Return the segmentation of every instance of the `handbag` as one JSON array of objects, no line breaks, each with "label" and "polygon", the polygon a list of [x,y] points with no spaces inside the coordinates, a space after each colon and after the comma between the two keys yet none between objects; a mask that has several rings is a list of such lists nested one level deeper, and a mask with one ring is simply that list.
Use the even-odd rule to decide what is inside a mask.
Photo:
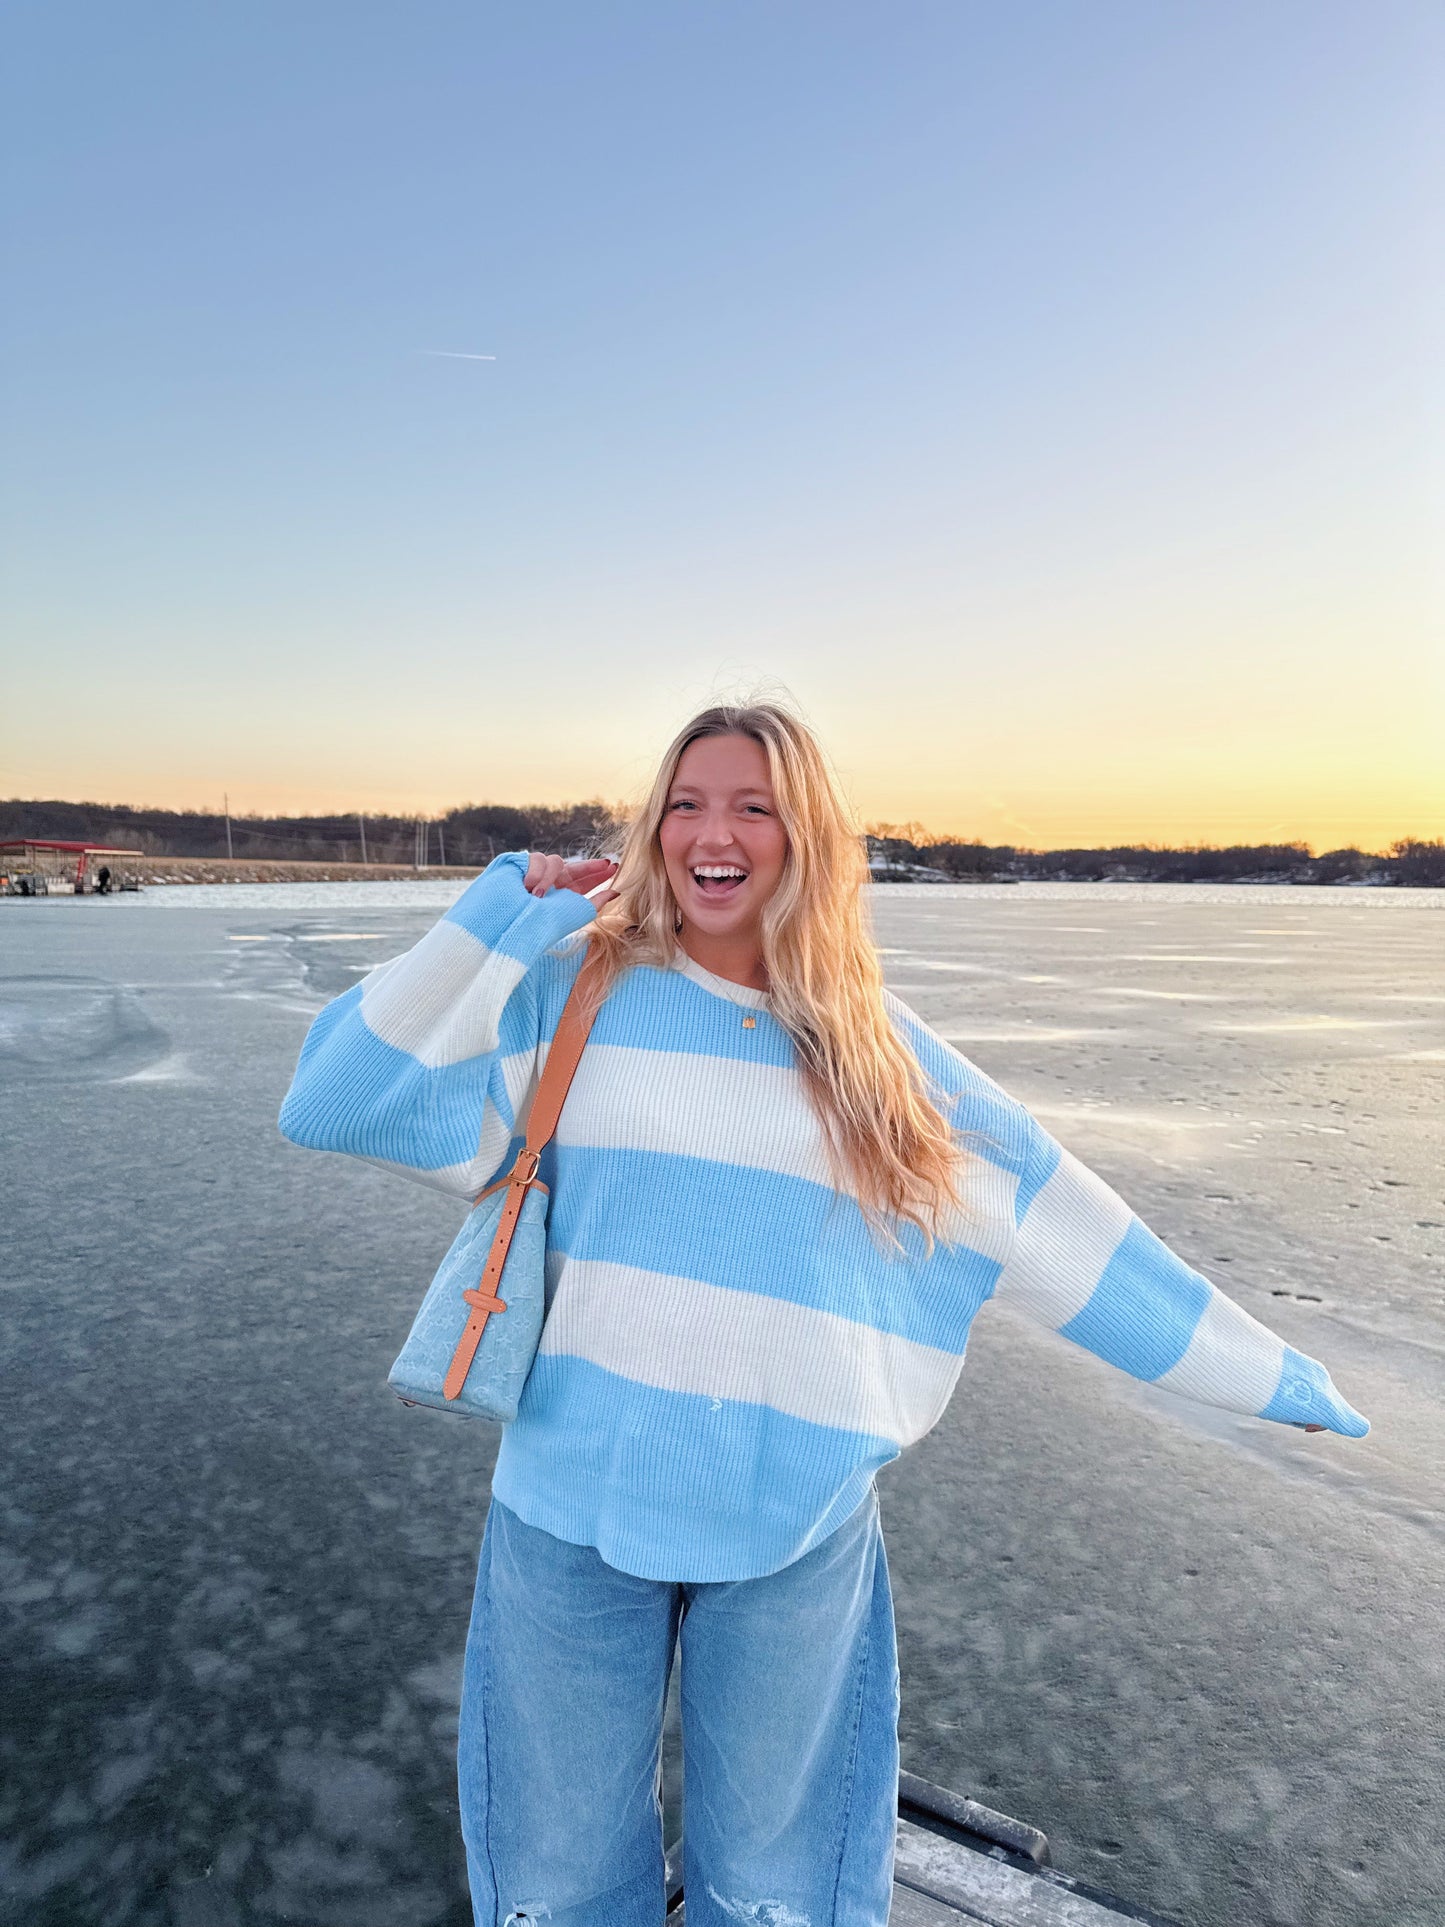
[{"label": "handbag", "polygon": [[538,1346],[545,1312],[546,1188],[537,1175],[541,1152],[552,1137],[595,1016],[585,992],[595,959],[589,954],[564,1006],[529,1113],[524,1143],[508,1173],[479,1194],[470,1213],[432,1280],[387,1382],[404,1402],[506,1423],[513,1419]]}]

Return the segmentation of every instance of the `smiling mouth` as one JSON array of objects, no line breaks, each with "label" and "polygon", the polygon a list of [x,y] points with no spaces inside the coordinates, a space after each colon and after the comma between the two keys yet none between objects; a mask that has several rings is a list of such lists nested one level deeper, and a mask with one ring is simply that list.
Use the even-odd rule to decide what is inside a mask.
[{"label": "smiling mouth", "polygon": [[731,865],[694,865],[690,872],[696,887],[700,893],[714,900],[721,900],[734,894],[747,879],[748,872],[739,866]]}]

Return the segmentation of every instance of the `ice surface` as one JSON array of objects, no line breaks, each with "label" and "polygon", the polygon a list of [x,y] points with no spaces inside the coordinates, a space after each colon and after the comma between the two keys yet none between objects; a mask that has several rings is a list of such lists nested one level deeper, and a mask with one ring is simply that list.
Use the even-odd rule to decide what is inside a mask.
[{"label": "ice surface", "polygon": [[[1445,1464],[1445,1204],[1440,1197],[1445,893],[1085,885],[877,890],[873,907],[891,981],[928,1020],[1029,1104],[1191,1261],[1300,1347],[1324,1358],[1376,1429],[1361,1445],[1197,1412],[997,1314],[981,1319],[959,1393],[940,1428],[883,1481],[904,1671],[905,1763],[1045,1828],[1071,1872],[1204,1927],[1436,1927],[1445,1914],[1441,1467]],[[425,929],[457,886],[408,884],[167,889],[140,897],[0,902],[0,1085],[4,1130],[7,1477],[0,1489],[0,1596],[6,1620],[0,1778],[0,1917],[39,1927],[281,1922],[461,1927],[469,1921],[451,1785],[456,1686],[493,1442],[486,1431],[399,1407],[381,1381],[459,1214],[427,1190],[283,1144],[274,1119],[309,1014]]]}]

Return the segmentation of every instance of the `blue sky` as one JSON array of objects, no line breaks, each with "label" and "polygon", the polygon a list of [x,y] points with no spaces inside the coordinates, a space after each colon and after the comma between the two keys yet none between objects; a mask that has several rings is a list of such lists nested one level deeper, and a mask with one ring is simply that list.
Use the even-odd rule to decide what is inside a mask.
[{"label": "blue sky", "polygon": [[1015,841],[1303,835],[1319,843],[1445,832],[1445,683],[1432,526],[1441,511],[1440,225],[1445,17],[1424,3],[954,4],[97,5],[11,7],[7,32],[4,319],[6,630],[17,640],[0,727],[0,793],[268,807],[441,808],[452,802],[627,795],[693,704],[759,682],[787,687],[821,727],[864,815]]}]

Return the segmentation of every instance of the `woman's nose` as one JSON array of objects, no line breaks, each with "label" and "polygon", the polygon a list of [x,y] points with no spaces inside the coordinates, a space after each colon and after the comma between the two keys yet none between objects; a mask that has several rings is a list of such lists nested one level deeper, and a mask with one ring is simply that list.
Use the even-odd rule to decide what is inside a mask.
[{"label": "woman's nose", "polygon": [[709,850],[720,850],[732,847],[733,838],[731,826],[725,816],[706,816],[698,828],[696,840],[699,845]]}]

